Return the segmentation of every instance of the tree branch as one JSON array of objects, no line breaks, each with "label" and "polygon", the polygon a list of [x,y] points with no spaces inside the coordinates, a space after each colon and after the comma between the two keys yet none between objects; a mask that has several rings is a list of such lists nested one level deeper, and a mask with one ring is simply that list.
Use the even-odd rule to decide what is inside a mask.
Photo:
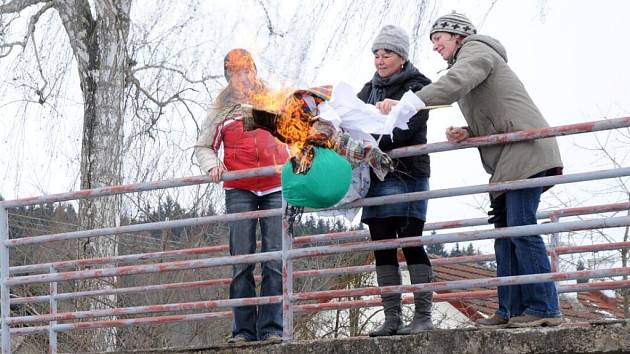
[{"label": "tree branch", "polygon": [[286,33],[286,32],[281,33],[276,31],[271,20],[269,13],[264,3],[260,0],[258,2],[259,4],[262,8],[265,15],[267,26],[268,32],[269,30],[269,35],[272,36],[276,35],[280,37],[284,37]]},{"label": "tree branch", "polygon": [[[4,44],[0,45],[0,48],[3,52],[0,53],[0,58],[8,56],[12,51],[15,46],[20,46],[23,50],[28,42],[28,38],[32,36],[35,30],[35,26],[42,15],[48,10],[53,7],[53,2],[47,2],[44,6],[39,9],[36,14],[35,14],[30,18],[26,33],[23,37],[22,41],[17,41]],[[3,6],[0,6],[0,14],[7,14],[1,10]],[[34,3],[38,3],[42,1],[30,1]],[[6,7],[12,3],[5,5]],[[6,52],[3,50],[7,48]]]},{"label": "tree branch", "polygon": [[183,70],[163,65],[148,65],[134,69],[131,73],[132,75],[138,72],[143,70],[158,69],[170,71],[177,73],[185,80],[189,82],[194,84],[198,83],[202,83],[208,80],[213,79],[219,79],[223,77],[223,75],[207,75],[203,76],[199,79],[195,79],[189,78]]},{"label": "tree branch", "polygon": [[160,108],[164,107],[170,103],[181,99],[180,95],[184,92],[189,90],[196,91],[191,88],[186,88],[179,91],[174,94],[165,100],[161,100],[153,96],[153,95],[143,88],[138,79],[130,73],[128,79],[136,88],[140,92],[146,96],[149,100],[155,104]]},{"label": "tree branch", "polygon": [[0,14],[5,14],[18,13],[30,6],[35,5],[41,3],[50,2],[50,0],[15,0],[0,6]]},{"label": "tree branch", "polygon": [[38,66],[38,70],[43,81],[44,81],[44,85],[36,90],[36,94],[39,96],[39,102],[40,104],[44,104],[46,100],[46,98],[43,92],[46,87],[48,86],[48,82],[45,77],[43,71],[36,44],[35,42],[34,33],[31,33],[32,40],[32,44],[36,61]]}]

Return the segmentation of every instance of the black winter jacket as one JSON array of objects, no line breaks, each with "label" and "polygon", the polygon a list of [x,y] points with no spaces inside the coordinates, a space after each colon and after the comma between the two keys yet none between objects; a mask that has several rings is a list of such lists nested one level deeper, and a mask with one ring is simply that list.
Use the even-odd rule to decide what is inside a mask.
[{"label": "black winter jacket", "polygon": [[[386,151],[401,147],[427,143],[427,129],[428,111],[425,110],[418,113],[411,118],[408,123],[409,129],[405,130],[395,128],[393,132],[393,141],[391,135],[383,135],[378,146],[381,150]],[[403,69],[404,79],[389,85],[383,86],[384,90],[384,97],[379,99],[387,98],[399,100],[403,95],[407,91],[417,92],[423,87],[431,83],[431,80],[418,71],[410,62],[406,62]],[[394,159],[394,163],[397,173],[404,175],[410,175],[414,177],[430,177],[430,160],[428,155],[421,155]],[[371,95],[374,88],[374,82],[378,82],[378,74],[375,73],[375,78],[365,84],[363,88],[356,96],[364,102],[373,104],[377,102],[370,102]],[[376,135],[373,137],[378,140],[380,136]]]}]

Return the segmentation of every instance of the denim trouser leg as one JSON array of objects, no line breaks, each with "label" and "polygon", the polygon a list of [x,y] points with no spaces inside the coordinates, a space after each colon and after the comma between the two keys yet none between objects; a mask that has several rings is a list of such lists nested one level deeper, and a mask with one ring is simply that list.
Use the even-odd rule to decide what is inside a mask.
[{"label": "denim trouser leg", "polygon": [[[229,221],[229,243],[231,255],[242,255],[255,253],[256,243],[256,219]],[[230,299],[256,297],[256,290],[253,272],[256,264],[238,264],[233,266],[233,276],[230,288]],[[257,340],[256,324],[257,320],[257,311],[256,306],[233,307],[233,321],[232,336],[242,335],[251,340]],[[226,196],[226,209],[228,213],[235,213],[249,211],[257,210],[257,196],[250,192],[245,190],[235,189],[225,190]]]},{"label": "denim trouser leg", "polygon": [[[525,275],[547,273],[551,271],[550,263],[543,240],[539,235],[533,235],[514,238],[497,240],[499,246],[495,248],[497,256],[497,276],[516,275]],[[503,291],[499,291],[499,298],[500,308],[497,315],[507,318],[525,313],[538,316],[549,317],[560,316],[557,291],[553,282],[546,283],[526,284],[515,286],[501,287]],[[505,192],[506,206],[507,226],[533,225],[537,223],[536,213],[542,192],[542,187]]]},{"label": "denim trouser leg", "polygon": [[[511,286],[498,286],[497,290],[499,302],[499,308],[496,312],[496,315],[502,318],[508,319],[511,317],[521,315],[524,310],[520,304],[521,289],[519,285],[513,285]],[[496,239],[494,245],[497,268],[496,272],[498,277],[514,275],[518,274],[515,250],[511,240],[509,239]]]},{"label": "denim trouser leg", "polygon": [[[282,310],[282,303],[276,303],[274,304],[260,305],[259,307],[257,327],[258,331],[258,339],[262,340],[271,335],[275,335],[282,336],[283,327]],[[261,252],[279,251],[282,247],[282,220],[280,216],[260,219],[262,242]],[[282,260],[262,262],[262,273],[261,296],[282,295]],[[274,193],[259,197],[260,202],[259,207],[261,209],[281,208],[281,192]]]}]

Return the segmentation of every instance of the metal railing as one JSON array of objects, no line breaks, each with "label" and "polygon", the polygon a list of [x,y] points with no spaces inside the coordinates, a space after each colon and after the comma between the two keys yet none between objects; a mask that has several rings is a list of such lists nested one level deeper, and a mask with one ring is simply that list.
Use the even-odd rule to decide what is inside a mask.
[{"label": "metal railing", "polygon": [[[170,180],[116,186],[0,202],[0,286],[1,294],[2,354],[11,352],[11,336],[48,332],[50,353],[57,353],[57,333],[82,329],[144,325],[207,320],[230,317],[231,311],[221,311],[180,314],[173,313],[188,311],[227,310],[236,306],[283,303],[284,339],[293,339],[293,318],[295,313],[380,305],[380,299],[329,302],[332,298],[426,291],[434,292],[575,279],[610,277],[630,274],[630,267],[559,273],[559,256],[563,254],[630,248],[630,242],[607,243],[584,246],[558,246],[559,232],[630,226],[630,216],[604,217],[596,219],[560,222],[561,217],[614,212],[630,209],[630,202],[562,209],[539,212],[537,218],[552,221],[547,223],[498,229],[480,229],[450,232],[437,235],[369,242],[355,242],[369,239],[366,230],[296,237],[290,234],[286,203],[282,208],[233,214],[210,216],[9,239],[8,209],[23,206],[210,183],[210,179],[204,175]],[[523,236],[533,234],[552,234],[552,241],[548,251],[552,261],[552,273],[521,276],[483,278],[421,284],[293,293],[293,278],[372,272],[375,266],[363,265],[339,268],[293,271],[293,262],[300,258],[432,244]],[[283,218],[282,250],[241,256],[211,256],[227,251],[226,245],[86,259],[76,259],[10,267],[10,248],[26,245],[44,244],[48,242],[111,235],[134,237],[132,233],[279,215]],[[115,308],[87,311],[58,312],[58,301],[106,295],[128,294],[225,285],[229,285],[231,279],[216,279],[58,293],[58,282],[105,277],[162,272],[269,261],[281,259],[283,267],[283,291],[282,295],[241,299],[213,300]],[[630,167],[620,168],[490,184],[468,186],[363,199],[347,204],[343,208],[396,203],[404,201],[430,199],[629,176]],[[401,148],[390,152],[392,158],[550,137],[629,127],[630,117],[614,119],[473,138],[458,144],[438,143]],[[559,293],[630,287],[630,280],[617,280],[584,284],[565,284],[557,286]],[[425,230],[444,230],[487,225],[487,217],[425,224]],[[16,286],[48,282],[50,290],[48,295],[11,298],[10,289]],[[435,301],[447,301],[496,296],[495,290],[474,290],[436,294]],[[49,314],[22,316],[11,316],[10,305],[49,303]],[[278,166],[225,173],[223,180],[230,180],[277,173]],[[438,265],[494,260],[494,255],[481,255],[436,259],[431,263]],[[344,242],[330,245],[293,248],[326,241]],[[115,316],[158,314],[171,314],[120,319]],[[98,269],[77,270],[83,266],[105,266]],[[141,261],[157,261],[161,263],[133,264]],[[199,259],[188,259],[194,256],[204,256]],[[408,303],[413,299],[405,297],[404,301]]]}]

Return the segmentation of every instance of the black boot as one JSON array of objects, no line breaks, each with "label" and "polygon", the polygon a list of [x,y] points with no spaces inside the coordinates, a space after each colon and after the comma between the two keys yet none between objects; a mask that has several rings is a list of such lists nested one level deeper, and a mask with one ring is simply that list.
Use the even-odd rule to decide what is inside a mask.
[{"label": "black boot", "polygon": [[[388,336],[395,335],[402,324],[401,315],[401,293],[389,294],[381,295],[384,308],[385,320],[381,327],[369,333],[369,337]],[[401,278],[398,266],[390,265],[383,265],[381,266],[376,266],[377,281],[379,286],[388,286],[401,285]]]},{"label": "black boot", "polygon": [[[404,335],[417,333],[424,331],[432,330],[433,328],[431,316],[432,302],[432,297],[433,293],[431,291],[427,292],[414,292],[414,298],[415,308],[413,321],[409,325],[405,326],[398,331],[398,334]],[[432,279],[432,267],[425,264],[410,264],[408,267],[412,284],[430,283]]]}]

